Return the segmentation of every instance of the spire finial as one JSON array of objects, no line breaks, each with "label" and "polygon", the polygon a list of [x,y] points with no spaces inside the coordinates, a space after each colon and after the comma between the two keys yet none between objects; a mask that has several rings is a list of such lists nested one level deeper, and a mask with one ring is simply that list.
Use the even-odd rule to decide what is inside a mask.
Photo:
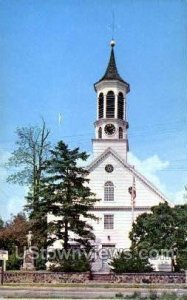
[{"label": "spire finial", "polygon": [[114,39],[113,38],[110,42],[111,47],[113,48],[114,47],[116,43]]}]

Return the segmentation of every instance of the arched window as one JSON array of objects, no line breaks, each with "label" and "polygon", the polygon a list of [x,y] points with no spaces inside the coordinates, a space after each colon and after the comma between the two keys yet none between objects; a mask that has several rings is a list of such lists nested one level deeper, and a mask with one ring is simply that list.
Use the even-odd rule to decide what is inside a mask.
[{"label": "arched window", "polygon": [[115,98],[114,93],[113,91],[109,91],[107,94],[106,99],[106,117],[109,118],[114,118],[115,104]]},{"label": "arched window", "polygon": [[119,139],[123,139],[123,131],[122,127],[119,127]]},{"label": "arched window", "polygon": [[111,181],[107,181],[104,186],[104,201],[114,201],[114,186],[112,182]]},{"label": "arched window", "polygon": [[104,98],[103,93],[101,93],[99,94],[98,107],[98,111],[99,115],[98,113],[99,117],[99,118],[103,118],[103,114],[104,102]]},{"label": "arched window", "polygon": [[118,95],[118,117],[119,119],[123,119],[124,111],[124,98],[122,93],[120,92]]},{"label": "arched window", "polygon": [[102,128],[100,126],[98,130],[98,136],[100,140],[102,137]]}]

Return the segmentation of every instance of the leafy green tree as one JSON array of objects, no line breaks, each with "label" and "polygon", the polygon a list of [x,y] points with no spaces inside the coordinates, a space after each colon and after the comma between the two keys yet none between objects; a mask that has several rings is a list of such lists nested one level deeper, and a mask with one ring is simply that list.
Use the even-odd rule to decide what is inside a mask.
[{"label": "leafy green tree", "polygon": [[19,213],[15,216],[12,216],[11,220],[5,223],[3,228],[0,228],[0,249],[8,250],[9,254],[15,254],[16,247],[17,245],[19,252],[20,250],[23,254],[23,247],[27,245],[27,241],[26,234],[27,234],[30,227],[30,225],[24,213]]},{"label": "leafy green tree", "polygon": [[[27,242],[27,236],[28,232],[32,227],[33,229],[33,225],[31,221],[27,219],[25,213],[21,212],[16,215],[17,216],[12,216],[11,220],[5,222],[4,227],[0,229],[0,249],[8,250],[9,256],[7,263],[7,269],[10,270],[17,270],[21,267],[23,260],[24,249],[28,247]],[[42,270],[46,269],[45,262],[46,264],[46,259],[40,256],[35,260],[36,269],[38,270]],[[42,239],[43,235],[38,235],[38,230],[37,232],[33,232],[33,236],[32,245],[38,245],[37,243],[37,239]]]},{"label": "leafy green tree", "polygon": [[168,250],[172,258],[172,262],[173,270],[177,271],[183,269],[187,267],[187,259],[181,259],[187,251],[187,205],[178,205],[173,207],[169,206],[167,202],[165,202],[151,208],[151,213],[145,213],[140,215],[137,219],[133,226],[132,230],[129,235],[132,243],[131,248],[138,253],[142,249],[146,249],[149,251],[152,249],[156,249],[160,254],[163,249]]},{"label": "leafy green tree", "polygon": [[38,246],[42,246],[44,244],[45,238],[43,233],[46,231],[46,222],[37,218],[38,214],[38,207],[40,188],[41,180],[44,174],[45,164],[46,161],[49,156],[49,151],[50,143],[48,139],[50,132],[46,127],[44,120],[42,126],[28,127],[17,128],[16,132],[17,134],[17,139],[16,144],[17,148],[12,154],[7,164],[8,167],[16,167],[18,171],[8,176],[7,181],[11,183],[15,183],[23,185],[27,185],[29,189],[28,195],[26,196],[27,202],[25,209],[29,214],[31,229],[34,234],[34,244]]},{"label": "leafy green tree", "polygon": [[28,204],[27,208],[29,209],[31,218],[34,218],[35,211],[37,210],[37,205],[39,197],[39,191],[40,183],[45,165],[45,162],[48,157],[49,150],[50,144],[48,141],[48,137],[50,132],[46,127],[44,120],[41,127],[27,127],[17,128],[16,132],[17,136],[16,144],[17,148],[12,154],[7,164],[7,167],[14,167],[18,168],[18,171],[8,176],[7,181],[13,183],[29,186],[30,192],[29,190]]},{"label": "leafy green tree", "polygon": [[174,240],[174,245],[176,249],[176,270],[182,270],[187,269],[187,204],[183,204],[185,205],[176,205],[173,209],[175,213],[175,221]]},{"label": "leafy green tree", "polygon": [[175,225],[174,214],[173,210],[167,203],[163,203],[158,205],[151,208],[151,213],[144,213],[139,216],[136,221],[133,225],[133,228],[130,234],[130,238],[132,242],[132,249],[146,248],[150,246],[155,249],[164,249],[167,244],[170,248],[173,242],[173,229]]},{"label": "leafy green tree", "polygon": [[[89,219],[97,219],[90,211],[97,200],[87,184],[90,181],[85,177],[89,174],[86,169],[79,166],[78,163],[80,160],[85,161],[89,156],[84,152],[80,152],[78,148],[71,150],[68,147],[62,140],[57,145],[54,150],[51,150],[51,158],[47,161],[45,170],[46,174],[45,178],[42,181],[40,202],[38,208],[38,218],[46,220],[46,215],[51,215],[55,218],[49,219],[48,230],[51,233],[49,243],[52,243],[57,240],[62,240],[64,249],[67,250],[71,247],[71,241],[73,240],[81,245],[90,248],[90,241],[95,238],[92,230],[92,226],[86,222]],[[76,235],[70,242],[70,234],[72,232]]]},{"label": "leafy green tree", "polygon": [[147,258],[141,259],[137,252],[131,251],[121,251],[123,252],[118,252],[117,254],[112,260],[110,264],[110,265],[112,269],[115,273],[123,273],[127,272],[131,273],[136,272],[134,273],[147,272],[151,272],[153,269]]}]

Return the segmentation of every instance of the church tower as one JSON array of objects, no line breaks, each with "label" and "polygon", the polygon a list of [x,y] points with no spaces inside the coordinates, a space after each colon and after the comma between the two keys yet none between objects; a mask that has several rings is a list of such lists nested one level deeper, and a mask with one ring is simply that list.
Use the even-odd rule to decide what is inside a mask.
[{"label": "church tower", "polygon": [[97,94],[97,119],[95,123],[95,139],[93,139],[93,152],[94,156],[97,156],[108,148],[112,146],[113,150],[117,152],[125,161],[127,160],[128,144],[128,137],[127,133],[128,127],[127,117],[126,96],[130,89],[130,85],[125,81],[121,77],[118,72],[115,59],[114,50],[115,42],[113,39],[110,44],[111,46],[111,52],[109,62],[105,73],[103,77],[93,85]]},{"label": "church tower", "polygon": [[[116,64],[114,52],[115,43],[112,39],[111,44],[111,50],[109,62],[104,76],[93,85],[97,94],[97,119],[94,124],[95,126],[95,138],[92,140],[93,144],[93,159],[87,167],[89,180],[89,186],[96,196],[100,201],[96,203],[92,211],[98,220],[92,220],[91,224],[93,228],[95,236],[95,245],[98,253],[104,249],[104,253],[112,250],[110,249],[126,249],[130,247],[129,233],[132,227],[132,222],[142,213],[149,212],[151,207],[166,200],[165,196],[148,180],[131,165],[127,162],[128,144],[128,126],[126,101],[127,95],[130,90],[130,86],[119,74]],[[108,258],[103,254],[102,259],[99,257],[94,261],[92,267],[94,271],[104,271],[108,270]],[[132,199],[128,189],[133,186],[135,188],[136,194],[136,198]]]}]

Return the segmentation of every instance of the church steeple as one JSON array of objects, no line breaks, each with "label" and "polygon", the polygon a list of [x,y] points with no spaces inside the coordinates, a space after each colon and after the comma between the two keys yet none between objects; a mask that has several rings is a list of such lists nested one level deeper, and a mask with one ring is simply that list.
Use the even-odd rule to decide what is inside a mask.
[{"label": "church steeple", "polygon": [[111,50],[109,62],[105,73],[103,77],[97,82],[93,85],[97,94],[97,119],[95,123],[95,133],[96,137],[93,141],[94,148],[94,152],[101,151],[98,149],[104,149],[110,145],[115,150],[126,160],[128,148],[128,138],[127,134],[128,126],[126,108],[126,94],[130,91],[130,87],[128,83],[122,79],[123,78],[119,75],[115,59],[114,49],[115,43],[113,39],[110,44],[111,46]]}]

